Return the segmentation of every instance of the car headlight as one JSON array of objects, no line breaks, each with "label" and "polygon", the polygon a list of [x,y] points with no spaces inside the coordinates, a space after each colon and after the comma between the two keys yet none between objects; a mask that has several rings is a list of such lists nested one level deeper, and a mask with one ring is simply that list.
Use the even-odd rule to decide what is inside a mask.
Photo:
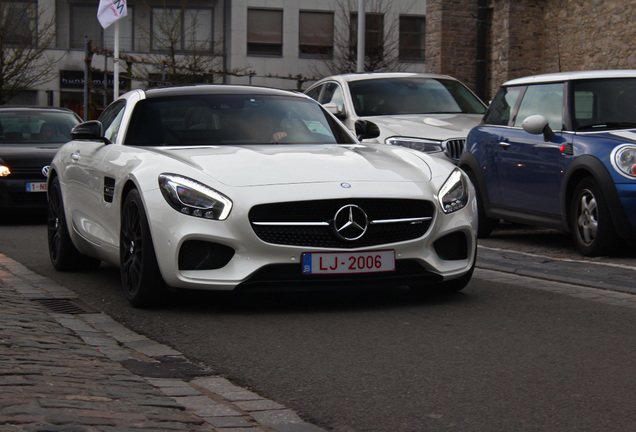
[{"label": "car headlight", "polygon": [[0,177],[4,177],[10,175],[11,173],[11,172],[8,166],[0,164]]},{"label": "car headlight", "polygon": [[636,146],[629,144],[624,144],[613,149],[611,160],[614,167],[620,174],[632,180],[636,179]]},{"label": "car headlight", "polygon": [[444,213],[452,213],[465,207],[468,202],[468,180],[464,172],[457,168],[455,168],[444,184],[440,189],[438,195],[438,199]]},{"label": "car headlight", "polygon": [[174,174],[161,174],[159,177],[159,186],[164,198],[174,209],[184,214],[208,219],[219,220],[225,220],[228,216],[232,207],[232,201],[227,197],[203,184],[192,179]]},{"label": "car headlight", "polygon": [[396,145],[405,147],[427,153],[439,152],[443,152],[443,145],[441,141],[431,140],[419,138],[405,137],[398,136],[400,137],[390,137],[385,140],[385,143],[392,145]]}]

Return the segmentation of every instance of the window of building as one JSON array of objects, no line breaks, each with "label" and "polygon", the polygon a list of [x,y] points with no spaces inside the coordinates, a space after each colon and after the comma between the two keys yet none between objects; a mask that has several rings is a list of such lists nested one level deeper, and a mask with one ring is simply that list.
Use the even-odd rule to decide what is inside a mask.
[{"label": "window of building", "polygon": [[[384,56],[384,15],[377,13],[367,13],[365,16],[365,55],[368,59],[375,60],[381,60]],[[358,13],[351,13],[350,24],[350,50],[352,59],[355,59],[357,55],[357,41]]]},{"label": "window of building", "polygon": [[327,12],[300,11],[299,18],[299,53],[301,57],[310,58],[330,58],[333,56],[334,34],[334,13]]},{"label": "window of building", "polygon": [[282,22],[283,14],[282,10],[260,9],[248,9],[247,24],[247,55],[254,55],[282,56]]},{"label": "window of building", "polygon": [[400,16],[399,25],[399,60],[423,61],[425,58],[425,34],[426,20],[424,16]]},{"label": "window of building", "polygon": [[172,50],[181,51],[210,51],[213,47],[213,9],[207,9],[159,8],[153,8],[152,25],[152,49],[156,51],[168,51]]},{"label": "window of building", "polygon": [[34,2],[16,2],[12,1],[4,3],[0,11],[0,25],[4,38],[3,42],[9,45],[13,45],[32,46],[35,42],[35,37],[37,29],[37,4]]},{"label": "window of building", "polygon": [[[70,47],[78,49],[84,48],[84,37],[86,36],[92,41],[93,45],[101,48],[114,49],[114,34],[115,24],[111,25],[107,29],[103,29],[97,18],[97,8],[93,5],[71,5],[71,16]],[[134,51],[133,25],[134,21],[134,6],[127,6],[127,15],[119,20],[119,47],[120,51]]]}]

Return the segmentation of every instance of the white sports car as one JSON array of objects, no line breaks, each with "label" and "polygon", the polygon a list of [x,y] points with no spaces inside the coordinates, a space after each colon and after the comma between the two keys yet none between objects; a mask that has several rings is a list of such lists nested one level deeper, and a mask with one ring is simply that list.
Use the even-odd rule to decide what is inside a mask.
[{"label": "white sports car", "polygon": [[119,265],[126,298],[135,306],[145,307],[161,299],[167,287],[211,290],[292,289],[333,286],[409,286],[416,289],[460,290],[469,282],[475,265],[476,237],[476,205],[474,189],[465,173],[450,163],[407,148],[376,144],[362,144],[330,113],[308,96],[286,91],[242,86],[217,85],[130,91],[111,104],[98,119],[75,126],[70,141],[60,149],[52,162],[48,180],[49,215],[48,222],[49,253],[53,266],[60,271],[97,266],[101,260]]}]

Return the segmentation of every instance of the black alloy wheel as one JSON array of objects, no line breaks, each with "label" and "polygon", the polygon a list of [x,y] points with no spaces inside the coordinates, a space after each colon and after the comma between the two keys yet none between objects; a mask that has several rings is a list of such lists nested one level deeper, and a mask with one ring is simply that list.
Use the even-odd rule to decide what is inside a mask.
[{"label": "black alloy wheel", "polygon": [[85,269],[92,270],[99,266],[100,261],[96,259],[82,254],[75,248],[69,235],[59,179],[58,177],[54,177],[50,182],[48,196],[47,221],[47,233],[49,254],[51,262],[55,269],[59,271],[68,271]]},{"label": "black alloy wheel", "polygon": [[153,306],[162,301],[165,293],[165,284],[160,274],[148,223],[142,201],[138,191],[134,189],[129,192],[124,201],[121,218],[120,247],[120,272],[125,296],[134,307],[146,307]]}]

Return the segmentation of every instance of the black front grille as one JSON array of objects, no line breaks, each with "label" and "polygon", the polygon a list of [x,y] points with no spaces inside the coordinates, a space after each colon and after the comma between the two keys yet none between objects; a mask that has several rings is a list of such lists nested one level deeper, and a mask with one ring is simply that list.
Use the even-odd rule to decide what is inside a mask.
[{"label": "black front grille", "polygon": [[11,171],[10,178],[15,179],[31,179],[34,181],[46,181],[47,177],[42,174],[42,170],[44,165],[37,167],[30,167],[12,168]]},{"label": "black front grille", "polygon": [[[402,199],[345,199],[306,201],[266,204],[255,206],[248,215],[253,229],[257,236],[267,243],[298,246],[336,248],[356,248],[380,245],[414,239],[424,236],[432,221],[435,207],[430,201]],[[346,205],[355,205],[364,210],[370,223],[366,232],[361,238],[353,241],[345,240],[337,236],[333,227],[333,222],[336,212]]]},{"label": "black front grille", "polygon": [[458,160],[461,156],[464,151],[465,143],[465,139],[450,139],[445,142],[445,152],[451,159]]}]

